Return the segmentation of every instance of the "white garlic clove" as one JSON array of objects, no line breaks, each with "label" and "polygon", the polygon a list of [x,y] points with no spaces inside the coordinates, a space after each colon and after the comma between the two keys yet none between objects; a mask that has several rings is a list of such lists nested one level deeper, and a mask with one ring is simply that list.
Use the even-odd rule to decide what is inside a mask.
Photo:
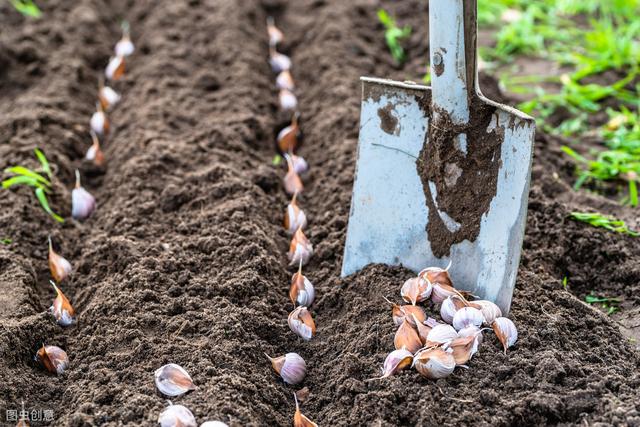
[{"label": "white garlic clove", "polygon": [[477,351],[477,344],[475,336],[469,336],[465,337],[460,337],[455,339],[449,343],[445,345],[445,348],[450,349],[455,360],[457,365],[462,365],[466,364]]},{"label": "white garlic clove", "polygon": [[287,161],[288,169],[287,173],[283,179],[283,185],[285,190],[289,195],[293,196],[302,192],[303,188],[303,184],[294,166],[292,156],[285,154],[284,156]]},{"label": "white garlic clove", "polygon": [[400,326],[405,318],[407,319],[413,327],[416,318],[419,322],[424,322],[426,319],[426,315],[424,311],[421,307],[413,305],[399,305],[395,304],[390,301],[385,297],[385,300],[392,305],[392,317],[394,322],[396,326]]},{"label": "white garlic clove", "polygon": [[453,319],[452,324],[456,331],[458,331],[469,326],[475,326],[480,327],[484,321],[484,317],[481,311],[475,308],[471,307],[464,307],[455,312]]},{"label": "white garlic clove", "polygon": [[74,309],[67,298],[62,292],[56,285],[53,281],[50,281],[57,295],[50,309],[57,323],[61,326],[66,327],[72,325],[76,321],[75,313]]},{"label": "white garlic clove", "polygon": [[51,274],[55,281],[59,283],[66,279],[72,271],[72,267],[70,263],[63,257],[55,252],[53,248],[50,236],[48,240],[49,244],[48,262]]},{"label": "white garlic clove", "polygon": [[282,31],[277,28],[274,21],[273,17],[269,16],[267,19],[267,28],[269,39],[269,45],[271,48],[275,48],[277,44],[282,42],[284,38]]},{"label": "white garlic clove", "polygon": [[406,280],[401,289],[401,295],[404,300],[414,305],[417,303],[428,299],[432,291],[432,287],[431,283],[425,280],[420,277],[416,277]]},{"label": "white garlic clove", "polygon": [[273,368],[281,377],[286,384],[295,385],[303,381],[306,375],[306,364],[303,358],[296,353],[288,353],[283,356],[272,358],[264,353],[271,362]]},{"label": "white garlic clove", "polygon": [[131,40],[127,37],[123,37],[122,39],[118,41],[114,49],[116,56],[120,56],[124,57],[129,56],[135,51],[135,47]]},{"label": "white garlic clove", "polygon": [[90,161],[91,161],[97,166],[102,166],[104,163],[104,154],[100,147],[100,143],[98,137],[92,129],[90,132],[92,139],[92,145],[87,151],[85,158]]},{"label": "white garlic clove", "polygon": [[491,325],[496,318],[502,317],[502,313],[500,308],[494,303],[490,301],[484,300],[477,300],[470,303],[473,307],[477,308],[482,312],[484,319],[484,325]]},{"label": "white garlic clove", "polygon": [[306,341],[310,340],[315,335],[316,327],[313,318],[307,308],[303,306],[299,306],[290,313],[288,317],[288,324],[291,330]]},{"label": "white garlic clove", "polygon": [[410,324],[406,318],[405,318],[400,326],[396,332],[394,339],[394,345],[396,349],[405,349],[412,353],[412,354],[419,350],[422,346],[422,341],[418,333],[414,327]]},{"label": "white garlic clove", "polygon": [[200,427],[229,427],[226,423],[219,421],[208,421],[201,424]]},{"label": "white garlic clove", "polygon": [[295,90],[295,83],[291,74],[290,70],[284,70],[277,75],[276,80],[276,87],[279,89],[285,89],[291,91]]},{"label": "white garlic clove", "polygon": [[506,354],[508,348],[512,346],[516,343],[518,336],[517,328],[513,322],[509,319],[505,317],[499,317],[494,320],[491,326],[496,335],[502,344],[504,349],[504,353]]},{"label": "white garlic clove", "polygon": [[69,364],[69,360],[66,352],[57,346],[46,346],[43,344],[42,348],[39,349],[35,357],[36,361],[41,363],[49,372],[59,375],[63,374]]},{"label": "white garlic clove", "polygon": [[431,283],[435,285],[436,284],[447,285],[445,286],[454,287],[448,271],[451,265],[450,262],[446,269],[444,269],[437,267],[429,267],[422,270],[419,274],[419,276],[427,280]]},{"label": "white garlic clove", "polygon": [[427,336],[427,341],[426,345],[437,344],[442,344],[447,343],[458,337],[458,333],[456,331],[452,326],[445,324],[438,324],[431,329]]},{"label": "white garlic clove", "polygon": [[181,405],[174,405],[172,404],[162,411],[158,418],[158,422],[161,427],[197,427],[197,423],[193,414],[189,409]]},{"label": "white garlic clove", "polygon": [[114,106],[120,101],[121,97],[115,90],[108,86],[102,86],[99,90],[99,98],[101,105],[104,110],[108,110]]},{"label": "white garlic clove", "polygon": [[440,315],[443,321],[449,324],[452,324],[454,316],[458,309],[453,299],[453,296],[450,296],[443,300],[440,309]]},{"label": "white garlic clove", "polygon": [[280,108],[284,111],[292,111],[296,109],[298,104],[297,98],[294,93],[286,89],[281,89],[278,96]]},{"label": "white garlic clove", "polygon": [[179,396],[192,390],[195,390],[196,388],[189,374],[179,365],[171,363],[163,366],[155,371],[155,383],[159,391],[166,396]]},{"label": "white garlic clove", "polygon": [[435,379],[443,378],[449,375],[454,371],[456,364],[455,359],[451,352],[438,348],[427,348],[420,351],[414,356],[413,365],[420,374],[426,378]]},{"label": "white garlic clove", "polygon": [[306,276],[302,275],[302,261],[299,264],[299,270],[293,275],[290,288],[289,296],[294,306],[299,306],[297,305],[308,307],[313,303],[315,296],[315,290],[313,284],[308,280]]},{"label": "white garlic clove", "polygon": [[413,317],[413,322],[412,326],[415,326],[422,344],[426,344],[428,335],[431,331],[432,327],[426,325],[421,321],[413,314],[409,317]]},{"label": "white garlic clove", "polygon": [[293,114],[291,124],[280,130],[276,138],[277,148],[282,155],[287,154],[294,153],[298,147],[298,146],[301,141],[301,134],[298,122],[299,117],[299,113],[297,112]]},{"label": "white garlic clove", "polygon": [[104,135],[108,133],[109,129],[109,121],[105,113],[102,109],[101,103],[98,103],[95,111],[91,117],[90,121],[90,125],[91,131],[95,132],[98,135]]},{"label": "white garlic clove", "polygon": [[308,163],[306,161],[303,157],[295,155],[291,155],[292,160],[293,168],[298,175],[301,175],[307,172],[309,169]]},{"label": "white garlic clove", "polygon": [[280,73],[283,71],[290,70],[292,63],[289,57],[274,50],[271,50],[269,62],[274,73]]},{"label": "white garlic clove", "polygon": [[446,298],[450,296],[459,295],[459,292],[451,286],[445,284],[437,283],[433,283],[433,290],[431,294],[431,299],[434,304],[438,304],[443,302]]},{"label": "white garlic clove", "polygon": [[313,246],[304,234],[302,229],[298,229],[295,233],[291,241],[289,251],[287,255],[290,261],[290,265],[295,265],[297,264],[306,265],[313,253]]},{"label": "white garlic clove", "polygon": [[72,192],[72,216],[74,219],[81,220],[87,219],[94,211],[96,207],[96,202],[93,196],[81,186],[79,171],[76,169],[76,187]]},{"label": "white garlic clove", "polygon": [[475,341],[473,349],[473,355],[477,352],[479,346],[483,341],[483,336],[482,331],[487,329],[481,329],[472,325],[462,329],[458,333],[459,338],[464,338],[470,336],[475,337]]},{"label": "white garlic clove", "polygon": [[123,75],[125,70],[125,62],[123,56],[116,56],[111,58],[105,70],[105,77],[110,80],[116,80],[120,79]]},{"label": "white garlic clove", "polygon": [[380,379],[388,377],[411,365],[413,358],[413,354],[406,349],[397,349],[388,354],[383,365],[382,372],[382,376],[375,379]]},{"label": "white garlic clove", "polygon": [[289,234],[294,234],[298,229],[302,229],[306,227],[307,223],[306,215],[303,210],[298,207],[296,200],[298,194],[294,194],[292,200],[287,207],[285,214],[284,221],[284,227]]}]

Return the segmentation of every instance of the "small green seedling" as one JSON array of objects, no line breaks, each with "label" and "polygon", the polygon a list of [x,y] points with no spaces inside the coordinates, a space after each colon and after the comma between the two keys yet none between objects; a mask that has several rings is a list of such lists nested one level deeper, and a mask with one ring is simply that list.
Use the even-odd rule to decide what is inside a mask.
[{"label": "small green seedling", "polygon": [[277,154],[273,157],[272,161],[272,165],[274,166],[278,166],[281,165],[284,160],[284,159],[281,155]]},{"label": "small green seedling", "polygon": [[16,10],[26,16],[35,18],[39,18],[42,14],[41,10],[38,7],[32,0],[8,0]]},{"label": "small green seedling", "polygon": [[[2,187],[8,189],[16,185],[25,185],[33,188],[35,193],[36,197],[44,210],[57,221],[63,223],[64,219],[55,213],[51,208],[46,195],[51,192],[51,184],[52,174],[50,166],[45,156],[37,147],[34,152],[42,167],[38,171],[34,171],[23,166],[15,166],[5,169],[5,173],[14,175],[2,182]],[[41,173],[45,174],[49,179],[45,178]]]},{"label": "small green seedling", "polygon": [[567,290],[568,282],[568,277],[566,276],[564,276],[562,280],[562,284],[564,289]]},{"label": "small green seedling", "polygon": [[385,37],[386,43],[394,60],[399,64],[403,63],[405,59],[405,52],[401,44],[401,40],[408,38],[411,34],[412,30],[411,26],[406,25],[402,28],[398,27],[394,18],[393,18],[383,9],[379,9],[377,13],[379,21],[385,26]]},{"label": "small green seedling", "polygon": [[7,245],[11,244],[12,243],[12,239],[8,238],[2,238],[4,239],[0,239],[0,244]]},{"label": "small green seedling", "polygon": [[620,310],[619,304],[620,306],[621,299],[616,297],[598,297],[592,293],[585,296],[585,302],[588,304],[598,304],[602,306],[606,310],[608,315],[610,315]]},{"label": "small green seedling", "polygon": [[625,222],[599,213],[571,212],[569,217],[574,220],[587,223],[595,227],[604,228],[610,231],[635,237],[640,236],[639,232],[629,229]]}]

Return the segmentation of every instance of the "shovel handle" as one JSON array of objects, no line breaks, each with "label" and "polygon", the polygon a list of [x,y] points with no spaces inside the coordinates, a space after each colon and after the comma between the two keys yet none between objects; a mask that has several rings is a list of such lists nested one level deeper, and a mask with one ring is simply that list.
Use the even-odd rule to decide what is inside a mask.
[{"label": "shovel handle", "polygon": [[477,81],[477,0],[429,0],[429,27],[432,94],[432,106],[436,118],[439,111],[446,112],[455,124],[467,124],[469,120],[469,107],[473,99],[478,96]]}]

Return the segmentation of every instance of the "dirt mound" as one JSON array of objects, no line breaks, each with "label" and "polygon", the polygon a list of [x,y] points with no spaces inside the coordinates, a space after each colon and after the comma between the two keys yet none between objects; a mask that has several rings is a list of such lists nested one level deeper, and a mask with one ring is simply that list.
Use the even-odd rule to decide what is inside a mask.
[{"label": "dirt mound", "polygon": [[[528,425],[598,423],[640,425],[640,359],[615,321],[579,300],[593,288],[622,294],[637,305],[640,250],[632,238],[601,232],[567,220],[567,212],[596,206],[632,220],[633,213],[594,196],[575,195],[570,189],[570,169],[560,157],[558,141],[538,135],[527,234],[511,315],[520,330],[519,342],[505,357],[491,333],[467,370],[460,369],[447,379],[429,382],[410,370],[388,380],[372,382],[392,345],[394,328],[384,296],[396,297],[409,270],[374,265],[345,280],[339,278],[358,134],[360,74],[418,80],[426,57],[426,1],[382,2],[416,30],[408,45],[411,59],[402,69],[393,65],[376,22],[377,1],[269,0],[116,1],[64,2],[57,0],[44,4],[46,20],[26,21],[0,3],[0,86],[0,169],[19,162],[33,166],[32,149],[39,146],[56,166],[54,207],[67,214],[75,167],[82,169],[86,188],[96,195],[99,210],[87,223],[54,224],[26,189],[0,192],[0,239],[11,238],[12,244],[0,244],[0,382],[0,417],[18,408],[54,410],[55,425],[153,425],[166,402],[153,385],[153,370],[167,362],[179,363],[192,374],[198,390],[175,400],[191,409],[198,420],[221,419],[232,425],[290,425],[293,412],[292,389],[279,381],[263,355],[297,351],[307,360],[310,397],[302,411],[321,425],[426,425],[457,424]],[[306,139],[302,152],[312,167],[301,203],[310,218],[309,236],[317,251],[306,271],[319,295],[313,308],[319,335],[305,344],[288,331],[288,238],[279,225],[286,200],[279,184],[283,171],[271,165],[274,131],[281,122],[268,63],[265,14],[274,13],[286,36],[285,50],[292,55]],[[98,171],[79,160],[89,145],[88,120],[93,109],[98,75],[118,38],[120,18],[129,20],[137,47],[120,90],[125,97],[112,115],[115,130],[105,146],[107,169]],[[79,324],[62,331],[45,311],[55,295],[47,283],[46,238],[49,233],[75,267],[75,276],[63,288],[80,313]],[[31,359],[42,342],[62,346],[70,356],[70,369],[61,377],[47,375]],[[565,274],[569,279],[568,291],[560,283]],[[496,95],[485,83],[484,93]]]}]

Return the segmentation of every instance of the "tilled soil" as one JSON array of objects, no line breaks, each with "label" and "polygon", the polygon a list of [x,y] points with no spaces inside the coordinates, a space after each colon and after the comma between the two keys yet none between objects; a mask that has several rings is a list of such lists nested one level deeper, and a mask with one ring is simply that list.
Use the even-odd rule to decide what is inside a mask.
[{"label": "tilled soil", "polygon": [[[640,425],[640,361],[635,344],[623,335],[617,321],[581,301],[590,291],[623,297],[628,311],[640,306],[640,247],[634,239],[594,229],[567,219],[569,211],[594,209],[615,214],[637,227],[634,212],[598,196],[571,191],[572,165],[559,153],[560,142],[538,133],[525,246],[510,316],[519,327],[519,342],[505,356],[491,333],[468,367],[443,380],[429,381],[408,370],[386,380],[372,381],[393,345],[394,326],[384,296],[395,297],[411,272],[399,267],[372,266],[349,278],[339,279],[358,135],[360,74],[419,80],[426,57],[426,1],[381,2],[416,30],[408,44],[410,59],[402,69],[392,64],[375,17],[378,1],[269,0],[111,1],[101,0],[55,1],[44,4],[45,20],[27,21],[0,2],[0,169],[19,162],[35,167],[31,150],[39,146],[56,166],[54,208],[68,216],[74,168],[82,169],[85,187],[96,195],[99,210],[86,222],[53,223],[27,189],[0,191],[0,239],[10,238],[13,243],[0,245],[0,420],[7,409],[53,409],[56,425],[153,425],[166,401],[155,389],[152,372],[164,363],[179,363],[193,375],[198,390],[173,400],[190,408],[199,422],[216,418],[233,425],[290,425],[294,409],[291,391],[273,372],[264,355],[297,351],[307,360],[310,395],[302,411],[321,425]],[[274,131],[282,124],[268,63],[265,16],[274,13],[287,38],[283,49],[292,55],[306,141],[301,152],[312,166],[300,203],[310,218],[308,233],[316,252],[305,273],[316,285],[318,296],[313,308],[319,334],[306,344],[287,329],[288,300],[287,237],[279,223],[287,202],[279,182],[284,170],[271,165]],[[87,123],[94,106],[97,79],[119,35],[118,20],[129,19],[137,49],[118,88],[125,97],[111,116],[115,128],[105,147],[108,166],[101,171],[80,161],[89,143]],[[74,277],[63,288],[80,313],[78,325],[62,331],[46,311],[55,294],[47,283],[46,238],[50,234],[74,267]],[[42,342],[62,346],[70,356],[70,368],[59,378],[46,373],[31,359]],[[495,82],[482,78],[484,93],[498,98]]]}]

